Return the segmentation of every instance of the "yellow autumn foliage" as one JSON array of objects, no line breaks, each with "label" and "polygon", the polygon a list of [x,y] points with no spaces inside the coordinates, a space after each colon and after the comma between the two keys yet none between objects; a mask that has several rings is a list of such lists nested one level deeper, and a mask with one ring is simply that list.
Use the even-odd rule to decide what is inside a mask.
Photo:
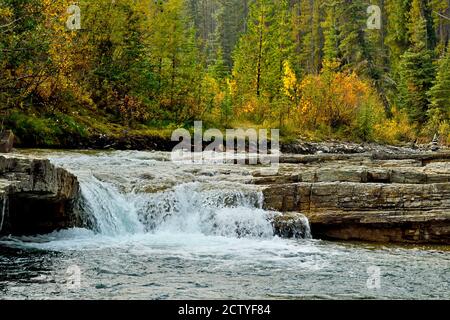
[{"label": "yellow autumn foliage", "polygon": [[300,85],[301,99],[298,107],[297,118],[298,123],[304,128],[313,129],[320,125],[325,125],[331,128],[337,128],[344,125],[351,125],[363,103],[368,100],[373,93],[367,84],[360,79],[356,74],[334,73],[325,73],[321,75],[310,75],[304,78]]},{"label": "yellow autumn foliage", "polygon": [[375,124],[374,128],[375,134],[378,142],[391,143],[397,143],[401,141],[414,141],[416,136],[415,132],[415,128],[411,126],[409,120],[408,116],[405,112],[401,111],[396,108],[392,108],[392,117],[389,119],[385,119],[383,122]]},{"label": "yellow autumn foliage", "polygon": [[285,95],[291,100],[293,101],[297,101],[298,88],[298,84],[296,75],[294,71],[292,69],[288,61],[284,61],[283,66],[284,72],[283,83],[283,87]]}]

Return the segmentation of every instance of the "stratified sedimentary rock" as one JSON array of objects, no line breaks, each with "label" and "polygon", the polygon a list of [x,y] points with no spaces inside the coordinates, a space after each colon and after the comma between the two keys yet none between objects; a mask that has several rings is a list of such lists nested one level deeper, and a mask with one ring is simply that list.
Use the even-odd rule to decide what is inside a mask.
[{"label": "stratified sedimentary rock", "polygon": [[1,235],[10,234],[20,235],[46,233],[56,230],[81,225],[81,219],[74,209],[74,203],[78,197],[80,190],[76,177],[62,168],[57,168],[47,160],[15,155],[0,156],[0,229]]},{"label": "stratified sedimentary rock", "polygon": [[432,243],[450,243],[450,153],[425,153],[406,155],[341,155],[287,156],[281,160],[282,164],[278,175],[269,177],[255,177],[253,182],[262,185],[264,190],[266,208],[286,212],[298,212],[308,217],[311,225],[311,230],[315,238],[391,242]]}]

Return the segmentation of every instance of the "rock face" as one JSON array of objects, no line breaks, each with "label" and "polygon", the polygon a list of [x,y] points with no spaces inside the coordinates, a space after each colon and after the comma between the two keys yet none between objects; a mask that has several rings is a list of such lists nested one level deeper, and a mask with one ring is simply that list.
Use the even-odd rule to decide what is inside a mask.
[{"label": "rock face", "polygon": [[8,153],[12,151],[14,140],[14,135],[12,131],[10,130],[6,130],[0,134],[0,153]]},{"label": "rock face", "polygon": [[263,185],[266,208],[284,212],[300,212],[309,218],[312,233],[315,238],[388,242],[435,243],[450,244],[450,153],[422,154],[395,156],[378,155],[338,156],[326,155],[320,156],[288,156],[281,159],[282,164],[278,175],[270,177],[255,177],[253,183]]},{"label": "rock face", "polygon": [[74,208],[75,202],[78,198],[80,190],[76,177],[65,170],[54,166],[47,160],[14,155],[0,156],[0,234],[24,235],[46,233],[59,229],[73,227],[81,225],[81,218]]}]

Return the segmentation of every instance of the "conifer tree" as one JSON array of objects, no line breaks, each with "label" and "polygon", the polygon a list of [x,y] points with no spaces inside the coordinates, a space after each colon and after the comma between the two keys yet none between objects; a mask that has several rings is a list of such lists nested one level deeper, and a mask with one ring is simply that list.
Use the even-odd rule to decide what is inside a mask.
[{"label": "conifer tree", "polygon": [[233,64],[233,52],[241,35],[247,30],[248,6],[249,0],[219,0],[219,7],[216,13],[217,26],[216,33],[216,39],[223,52],[223,58],[230,71]]},{"label": "conifer tree", "polygon": [[320,25],[322,12],[321,7],[323,0],[299,0],[295,7],[297,16],[294,27],[297,31],[297,48],[298,60],[301,67],[293,67],[297,70],[301,69],[307,74],[318,74],[320,70],[321,60],[321,50],[323,38]]},{"label": "conifer tree", "polygon": [[430,112],[435,116],[439,117],[440,120],[450,120],[450,45],[448,45],[446,53],[441,59],[436,77],[434,84],[429,93],[431,100],[431,108]]},{"label": "conifer tree", "polygon": [[322,25],[324,36],[324,45],[323,50],[324,60],[328,62],[338,61],[339,55],[339,38],[338,23],[336,15],[336,7],[335,3],[326,3],[325,8],[325,19]]},{"label": "conifer tree", "polygon": [[427,47],[427,30],[426,21],[423,15],[420,0],[413,0],[409,16],[408,24],[409,40],[411,44],[410,48],[401,56],[400,69],[400,82],[399,86],[400,94],[400,105],[407,111],[411,121],[423,124],[426,120],[426,116],[429,102],[427,95],[428,90],[431,88],[434,77],[434,68],[432,60],[432,53]]},{"label": "conifer tree", "polygon": [[161,4],[161,10],[153,10],[153,15],[150,17],[152,26],[152,30],[151,35],[148,40],[149,51],[147,54],[152,58],[152,64],[156,67],[155,72],[158,83],[158,87],[155,97],[159,103],[164,117],[173,118],[178,121],[182,121],[193,116],[196,112],[197,105],[200,98],[202,76],[205,64],[205,60],[200,53],[197,46],[194,30],[188,19],[187,9],[183,0],[169,0]]},{"label": "conifer tree", "polygon": [[241,96],[249,93],[258,97],[266,93],[265,91],[271,89],[267,86],[274,70],[278,66],[277,62],[272,59],[273,54],[276,49],[276,43],[273,32],[274,26],[273,18],[275,13],[274,0],[256,0],[252,5],[250,10],[248,22],[248,30],[241,38],[234,54],[234,64],[233,74],[237,83],[238,90],[241,92]]},{"label": "conifer tree", "polygon": [[436,35],[438,40],[437,49],[438,52],[445,52],[445,46],[450,39],[450,0],[431,0],[430,3],[431,14],[434,25],[434,29],[436,30]]},{"label": "conifer tree", "polygon": [[362,0],[340,0],[338,3],[339,25],[339,47],[341,54],[342,63],[346,69],[358,70],[362,67],[361,63],[365,63],[368,58],[367,47],[365,39],[364,30],[367,19],[366,12],[367,4]]},{"label": "conifer tree", "polygon": [[400,58],[407,49],[409,44],[407,25],[407,17],[410,7],[410,0],[386,0],[387,24],[387,33],[385,42],[389,49],[391,73],[393,78],[398,79],[398,70],[400,62]]}]

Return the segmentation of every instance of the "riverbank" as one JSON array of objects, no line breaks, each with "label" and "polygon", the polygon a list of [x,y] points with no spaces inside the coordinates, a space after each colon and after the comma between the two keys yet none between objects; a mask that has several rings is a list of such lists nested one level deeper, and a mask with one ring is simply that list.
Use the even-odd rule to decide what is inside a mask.
[{"label": "riverbank", "polygon": [[[125,132],[114,134],[96,134],[86,137],[79,135],[73,135],[65,136],[64,140],[51,142],[27,140],[18,138],[15,143],[16,147],[21,148],[59,149],[74,150],[125,150],[148,151],[159,151],[170,152],[180,142],[171,140],[171,131],[165,130],[159,131],[155,129],[150,132],[145,131],[141,132],[137,131]],[[280,149],[282,153],[307,155],[318,154],[358,154],[378,152],[393,154],[411,154],[429,151],[433,149],[433,144],[427,144],[405,143],[394,145],[381,144],[372,142],[357,142],[333,140],[325,141],[310,141],[286,139],[281,139],[280,144]],[[450,150],[449,146],[441,145],[436,146],[441,150]],[[204,142],[204,148],[209,144]],[[248,138],[246,143],[248,147]]]},{"label": "riverbank", "polygon": [[[131,128],[105,116],[101,116],[94,113],[79,114],[73,110],[73,116],[57,113],[48,117],[17,113],[13,113],[4,119],[4,129],[12,130],[15,136],[15,147],[20,148],[30,148],[80,150],[90,149],[97,150],[138,150],[171,151],[179,142],[171,140],[173,131],[181,127],[171,123],[160,123],[156,125],[137,125]],[[354,136],[328,136],[314,139],[302,137],[293,132],[288,133],[280,130],[280,145],[282,153],[303,154],[328,153],[348,154],[379,151],[407,153],[417,151],[425,151],[431,148],[429,143],[431,139],[418,139],[418,143],[408,142],[400,140],[391,141],[391,147],[380,140],[369,142],[358,141]],[[229,128],[247,128],[264,129],[259,126],[248,123],[235,123]],[[445,144],[440,143],[439,148],[448,148]],[[226,128],[218,127],[224,134]],[[205,123],[204,129],[212,127]],[[188,125],[185,129],[194,130]]]}]

